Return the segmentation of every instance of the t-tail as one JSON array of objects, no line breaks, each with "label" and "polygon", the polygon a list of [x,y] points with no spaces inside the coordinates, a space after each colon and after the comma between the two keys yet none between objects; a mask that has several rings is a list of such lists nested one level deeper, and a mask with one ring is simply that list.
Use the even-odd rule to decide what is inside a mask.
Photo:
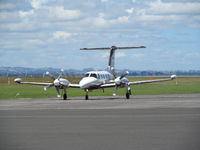
[{"label": "t-tail", "polygon": [[115,50],[120,49],[120,50],[125,49],[135,49],[142,48],[146,48],[145,46],[133,47],[124,47],[110,46],[112,47],[97,48],[82,48],[79,50],[110,50],[109,60],[108,64],[108,68],[107,68],[110,73],[112,73],[116,78],[115,67],[114,61],[115,59]]}]

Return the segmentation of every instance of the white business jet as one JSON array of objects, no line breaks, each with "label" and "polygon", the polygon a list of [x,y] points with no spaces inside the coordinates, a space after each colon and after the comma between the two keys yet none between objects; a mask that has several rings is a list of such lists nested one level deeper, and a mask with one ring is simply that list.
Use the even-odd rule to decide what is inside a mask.
[{"label": "white business jet", "polygon": [[49,72],[45,72],[47,73],[45,74],[50,76],[54,79],[53,83],[33,82],[23,82],[22,79],[18,78],[17,77],[14,81],[17,83],[24,84],[38,85],[45,86],[43,90],[46,90],[51,87],[55,86],[57,93],[57,97],[61,97],[60,93],[60,89],[63,89],[63,99],[66,100],[67,98],[67,88],[80,88],[84,90],[85,92],[85,99],[87,100],[89,99],[88,92],[93,90],[100,89],[110,88],[114,88],[113,96],[115,96],[117,91],[117,88],[126,88],[126,98],[129,99],[131,94],[131,85],[145,84],[148,83],[159,82],[168,81],[172,80],[176,78],[176,75],[173,75],[169,78],[154,80],[146,80],[142,81],[130,82],[126,77],[129,73],[128,71],[126,72],[122,75],[121,76],[117,76],[115,72],[114,63],[115,51],[119,49],[131,49],[146,48],[145,46],[135,47],[122,47],[110,46],[112,47],[98,48],[83,48],[79,50],[110,50],[110,53],[108,67],[106,71],[92,71],[85,73],[85,77],[83,77],[79,83],[80,84],[74,84],[70,83],[67,79],[62,78],[63,74],[63,70],[60,71],[62,71],[60,75],[56,78],[52,76]]}]

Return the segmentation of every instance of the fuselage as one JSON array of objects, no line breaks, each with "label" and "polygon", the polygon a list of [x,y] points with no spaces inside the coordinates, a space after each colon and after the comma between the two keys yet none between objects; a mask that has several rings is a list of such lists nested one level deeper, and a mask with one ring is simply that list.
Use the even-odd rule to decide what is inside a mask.
[{"label": "fuselage", "polygon": [[90,71],[92,72],[88,72],[86,73],[84,79],[83,77],[79,83],[80,87],[83,89],[91,90],[100,88],[101,85],[106,83],[110,83],[112,79],[113,81],[114,77],[110,72],[106,71]]}]

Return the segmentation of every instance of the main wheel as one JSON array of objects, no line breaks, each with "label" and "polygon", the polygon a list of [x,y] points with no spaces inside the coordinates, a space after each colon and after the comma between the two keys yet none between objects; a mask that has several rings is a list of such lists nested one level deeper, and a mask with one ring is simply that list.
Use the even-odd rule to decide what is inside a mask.
[{"label": "main wheel", "polygon": [[126,93],[126,99],[129,99],[130,98],[130,94],[128,93]]},{"label": "main wheel", "polygon": [[89,95],[85,95],[85,100],[88,100],[89,97],[87,96]]},{"label": "main wheel", "polygon": [[66,92],[63,96],[63,100],[66,100],[67,99],[67,95]]}]

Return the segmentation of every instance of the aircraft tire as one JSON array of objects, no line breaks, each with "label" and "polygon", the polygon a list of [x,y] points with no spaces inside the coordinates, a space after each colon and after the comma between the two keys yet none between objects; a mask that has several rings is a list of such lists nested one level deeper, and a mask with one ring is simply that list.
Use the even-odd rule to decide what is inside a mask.
[{"label": "aircraft tire", "polygon": [[88,95],[85,95],[85,100],[88,100],[89,99]]},{"label": "aircraft tire", "polygon": [[126,99],[129,99],[130,98],[130,94],[128,93],[126,93]]},{"label": "aircraft tire", "polygon": [[66,100],[67,99],[67,95],[66,92],[63,96],[63,100]]}]

